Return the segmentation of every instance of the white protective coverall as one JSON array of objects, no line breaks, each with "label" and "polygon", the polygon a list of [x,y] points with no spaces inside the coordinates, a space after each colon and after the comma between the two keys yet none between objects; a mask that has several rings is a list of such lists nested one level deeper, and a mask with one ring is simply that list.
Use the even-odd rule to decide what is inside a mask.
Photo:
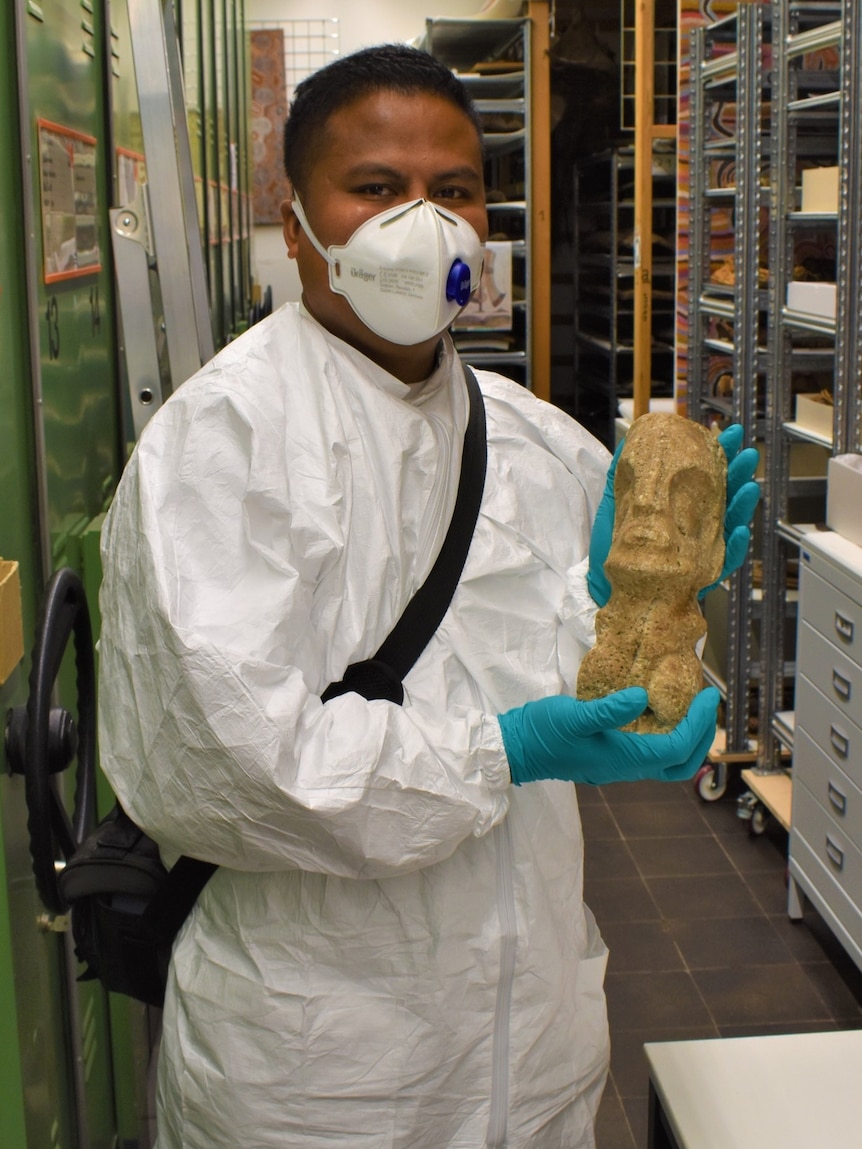
[{"label": "white protective coverall", "polygon": [[454,604],[406,682],[404,707],[347,694],[321,704],[324,688],[380,646],[433,564],[454,506],[468,403],[462,370],[447,336],[436,371],[425,383],[407,387],[316,323],[303,309],[289,304],[236,340],[175,393],[148,425],[122,479],[103,532],[100,710],[102,763],[128,814],[158,841],[169,865],[180,852],[220,863],[176,941],[164,1013],[158,1084],[158,1149],[527,1149],[580,1149],[594,1144],[592,1126],[608,1066],[608,1038],[602,981],[607,952],[582,898],[582,841],[575,786],[555,781],[512,787],[496,714],[530,700],[574,690],[580,659],[594,638],[594,612],[584,583],[589,536],[609,458],[603,447],[564,414],[507,379],[479,371],[488,421],[488,467],[482,509]]}]

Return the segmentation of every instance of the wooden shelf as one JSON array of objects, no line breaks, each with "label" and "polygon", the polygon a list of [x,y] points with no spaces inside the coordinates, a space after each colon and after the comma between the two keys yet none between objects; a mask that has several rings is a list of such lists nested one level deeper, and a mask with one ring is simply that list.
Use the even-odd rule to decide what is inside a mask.
[{"label": "wooden shelf", "polygon": [[763,772],[752,769],[744,769],[740,775],[752,793],[769,809],[785,830],[790,831],[792,799],[792,781],[789,773],[783,771]]}]

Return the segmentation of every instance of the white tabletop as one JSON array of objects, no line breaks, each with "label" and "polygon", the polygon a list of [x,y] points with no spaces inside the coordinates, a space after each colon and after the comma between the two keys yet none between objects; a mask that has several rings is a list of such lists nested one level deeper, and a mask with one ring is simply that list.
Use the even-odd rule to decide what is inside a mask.
[{"label": "white tabletop", "polygon": [[644,1046],[652,1081],[669,1124],[682,1149],[862,1149],[862,1030],[821,1033],[650,1043]]}]

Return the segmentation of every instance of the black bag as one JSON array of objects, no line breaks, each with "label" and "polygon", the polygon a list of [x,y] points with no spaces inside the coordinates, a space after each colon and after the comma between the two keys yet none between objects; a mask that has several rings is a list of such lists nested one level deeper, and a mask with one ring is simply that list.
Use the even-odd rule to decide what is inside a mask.
[{"label": "black bag", "polygon": [[72,927],[76,956],[88,967],[80,980],[100,979],[107,989],[159,1007],[163,1002],[167,971],[173,939],[196,898],[217,865],[183,857],[170,872],[162,864],[157,844],[132,822],[118,803],[75,852],[59,876],[60,893],[72,909]]},{"label": "black bag", "polygon": [[[80,980],[99,979],[107,989],[155,1006],[162,1006],[173,939],[217,865],[183,855],[169,872],[162,864],[157,844],[135,825],[118,803],[81,845],[59,875],[60,890],[70,909],[76,957],[87,967]],[[479,385],[469,368],[465,368],[470,405],[457,498],[450,526],[433,569],[376,655],[371,659],[349,666],[342,680],[329,686],[322,696],[323,701],[352,690],[369,699],[387,699],[400,705],[403,701],[402,680],[419,657],[445,615],[463,570],[482,498],[487,456],[484,409]]]}]

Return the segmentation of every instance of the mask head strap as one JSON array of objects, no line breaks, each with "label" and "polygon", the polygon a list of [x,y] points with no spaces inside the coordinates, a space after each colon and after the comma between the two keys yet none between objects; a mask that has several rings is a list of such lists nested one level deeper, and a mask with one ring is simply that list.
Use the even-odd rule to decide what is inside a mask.
[{"label": "mask head strap", "polygon": [[295,192],[292,202],[292,208],[300,223],[303,230],[315,249],[327,263],[332,267],[337,266],[337,260],[324,248],[315,235],[310,226],[298,196]]}]

